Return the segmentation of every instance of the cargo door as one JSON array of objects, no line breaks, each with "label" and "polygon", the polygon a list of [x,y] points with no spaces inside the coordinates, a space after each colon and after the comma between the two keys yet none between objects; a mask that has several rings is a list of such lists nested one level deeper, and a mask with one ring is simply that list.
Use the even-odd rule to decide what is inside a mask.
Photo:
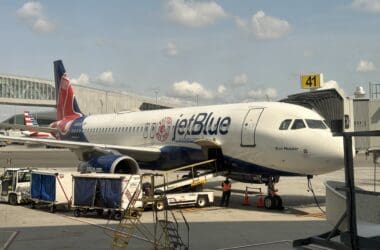
[{"label": "cargo door", "polygon": [[255,109],[250,109],[245,117],[242,125],[241,140],[241,146],[249,146],[253,147],[256,146],[255,137],[256,128],[264,108],[253,108]]}]

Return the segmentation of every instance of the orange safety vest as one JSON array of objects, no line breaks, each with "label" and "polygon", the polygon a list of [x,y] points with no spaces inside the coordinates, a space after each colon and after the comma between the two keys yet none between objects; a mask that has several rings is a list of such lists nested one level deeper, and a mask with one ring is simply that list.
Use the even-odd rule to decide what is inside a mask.
[{"label": "orange safety vest", "polygon": [[230,182],[228,183],[223,182],[223,192],[230,191],[231,189],[231,183]]}]

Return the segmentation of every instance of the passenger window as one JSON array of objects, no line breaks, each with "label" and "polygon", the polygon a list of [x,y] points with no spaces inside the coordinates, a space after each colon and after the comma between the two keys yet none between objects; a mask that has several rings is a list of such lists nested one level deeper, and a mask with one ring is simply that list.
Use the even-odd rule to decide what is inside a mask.
[{"label": "passenger window", "polygon": [[292,120],[291,119],[287,119],[283,121],[280,125],[279,129],[282,130],[286,130],[288,129],[290,124]]},{"label": "passenger window", "polygon": [[325,124],[324,124],[322,120],[317,120],[309,119],[304,120],[306,121],[308,127],[312,129],[325,129],[327,128]]},{"label": "passenger window", "polygon": [[301,129],[306,127],[302,119],[295,119],[293,124],[291,128],[292,129]]}]

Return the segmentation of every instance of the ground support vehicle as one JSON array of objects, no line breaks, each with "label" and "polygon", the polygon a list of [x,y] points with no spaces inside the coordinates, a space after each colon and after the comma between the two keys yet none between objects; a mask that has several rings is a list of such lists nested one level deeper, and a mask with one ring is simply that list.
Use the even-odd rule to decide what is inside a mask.
[{"label": "ground support vehicle", "polygon": [[74,216],[78,217],[89,212],[96,212],[99,216],[106,212],[111,217],[117,220],[120,220],[123,212],[129,205],[135,207],[143,207],[141,200],[136,199],[132,199],[132,197],[142,197],[140,182],[140,175],[114,174],[91,173],[89,174],[72,174],[73,187],[72,208]]},{"label": "ground support vehicle", "polygon": [[63,205],[69,207],[71,199],[72,191],[72,178],[71,176],[72,172],[43,171],[34,170],[31,174],[30,196],[31,202],[31,207],[35,208],[36,205],[48,205],[50,212],[55,212],[58,205]]},{"label": "ground support vehicle", "polygon": [[16,205],[28,201],[30,194],[30,177],[31,169],[27,168],[6,168],[3,175],[0,178],[0,201],[7,202],[12,205]]},{"label": "ground support vehicle", "polygon": [[[177,206],[189,206],[204,207],[210,205],[212,205],[214,201],[214,193],[212,192],[187,192],[185,193],[169,193],[165,195],[164,194],[164,199],[157,201],[155,205],[157,210],[161,211],[162,210],[166,208]],[[159,195],[155,195],[156,198],[160,197]]]}]

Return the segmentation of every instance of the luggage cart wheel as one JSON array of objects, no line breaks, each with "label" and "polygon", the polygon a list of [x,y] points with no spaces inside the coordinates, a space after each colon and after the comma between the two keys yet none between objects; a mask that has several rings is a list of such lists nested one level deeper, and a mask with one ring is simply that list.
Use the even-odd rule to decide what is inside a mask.
[{"label": "luggage cart wheel", "polygon": [[35,201],[34,203],[32,200],[32,203],[31,201],[29,205],[31,209],[35,209],[36,207]]},{"label": "luggage cart wheel", "polygon": [[102,216],[103,214],[103,209],[96,209],[97,216]]},{"label": "luggage cart wheel", "polygon": [[51,205],[53,206],[49,206],[51,207],[49,208],[51,213],[55,213],[56,211],[56,205]]},{"label": "luggage cart wheel", "polygon": [[81,213],[80,209],[75,209],[73,212],[74,216],[76,217],[80,217]]},{"label": "luggage cart wheel", "polygon": [[121,212],[117,211],[114,213],[114,219],[117,220],[121,220],[122,215]]}]

